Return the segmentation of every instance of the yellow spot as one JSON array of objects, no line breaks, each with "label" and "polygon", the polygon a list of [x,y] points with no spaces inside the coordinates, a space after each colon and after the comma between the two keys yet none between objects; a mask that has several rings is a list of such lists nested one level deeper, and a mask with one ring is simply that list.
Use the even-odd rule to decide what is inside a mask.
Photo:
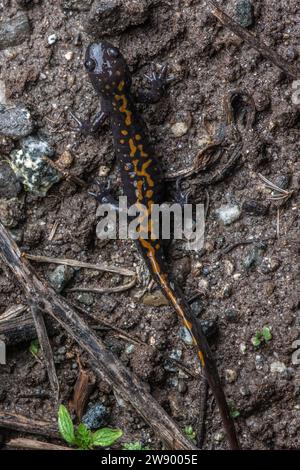
[{"label": "yellow spot", "polygon": [[155,247],[158,251],[160,248],[160,244],[156,244]]},{"label": "yellow spot", "polygon": [[148,153],[144,152],[143,147],[143,146],[144,145],[140,144],[139,143],[138,148],[140,152],[141,157],[147,157],[149,156]]},{"label": "yellow spot", "polygon": [[120,139],[120,142],[121,144],[125,144],[125,140],[124,139]]},{"label": "yellow spot", "polygon": [[129,140],[130,152],[130,156],[133,157],[135,156],[137,149],[137,148],[134,143],[133,141],[134,140],[130,138]]},{"label": "yellow spot", "polygon": [[121,131],[122,135],[126,136],[127,134],[128,136],[128,131],[127,130],[123,130]]},{"label": "yellow spot", "polygon": [[204,357],[201,351],[199,349],[198,354],[198,356],[203,367],[205,367],[205,362]]},{"label": "yellow spot", "polygon": [[136,134],[135,137],[135,138],[137,141],[141,140],[141,135],[140,134]]},{"label": "yellow spot", "polygon": [[132,124],[132,112],[127,109],[128,101],[125,95],[124,94],[120,95],[116,94],[118,95],[115,95],[115,100],[118,101],[122,101],[122,104],[119,109],[123,114],[124,112],[126,116],[125,119],[125,123],[128,127],[129,126]]},{"label": "yellow spot", "polygon": [[123,79],[119,84],[118,86],[118,90],[121,91],[122,91],[125,85],[125,83]]}]

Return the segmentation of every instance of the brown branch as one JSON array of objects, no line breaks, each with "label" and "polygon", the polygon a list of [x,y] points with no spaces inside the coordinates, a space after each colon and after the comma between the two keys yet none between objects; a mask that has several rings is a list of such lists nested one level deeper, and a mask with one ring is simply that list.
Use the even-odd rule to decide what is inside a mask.
[{"label": "brown branch", "polygon": [[257,37],[254,33],[250,32],[244,28],[238,23],[229,16],[218,6],[216,2],[212,0],[208,0],[208,2],[212,8],[211,12],[223,25],[229,28],[232,32],[238,36],[256,50],[262,55],[286,73],[290,77],[297,80],[300,76],[300,70],[298,66],[295,66],[288,63],[279,55],[273,50],[262,40]]},{"label": "brown branch", "polygon": [[31,434],[44,436],[48,438],[59,438],[59,434],[57,429],[55,425],[50,421],[34,420],[28,417],[21,415],[13,413],[0,411],[0,428],[15,430],[21,432],[25,432]]},{"label": "brown branch", "polygon": [[194,445],[181,431],[175,423],[154,399],[143,384],[122,365],[111,352],[107,350],[102,342],[72,308],[68,304],[65,299],[60,296],[49,286],[44,285],[35,274],[27,260],[22,256],[15,242],[0,222],[0,255],[5,263],[13,272],[23,287],[31,304],[55,318],[78,344],[88,353],[96,371],[100,377],[110,383],[119,395],[125,398],[149,424],[158,436],[170,449],[195,449]]},{"label": "brown branch", "polygon": [[26,438],[15,438],[7,442],[6,446],[9,448],[22,449],[27,450],[31,449],[32,450],[41,450],[58,451],[62,450],[64,451],[68,450],[69,451],[74,449],[72,449],[67,447],[49,443]]}]

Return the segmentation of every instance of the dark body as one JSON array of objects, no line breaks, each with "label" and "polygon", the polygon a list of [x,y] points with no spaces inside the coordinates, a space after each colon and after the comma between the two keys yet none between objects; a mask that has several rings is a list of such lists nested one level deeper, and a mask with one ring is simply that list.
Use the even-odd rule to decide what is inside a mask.
[{"label": "dark body", "polygon": [[[147,208],[148,224],[148,234],[151,226],[151,207],[153,203],[159,204],[164,202],[164,187],[163,176],[160,164],[149,141],[147,130],[143,120],[136,109],[131,91],[131,76],[125,60],[118,49],[106,42],[92,44],[87,48],[85,66],[89,74],[90,79],[101,100],[101,111],[95,118],[92,123],[80,123],[81,132],[88,132],[95,131],[108,116],[113,135],[115,151],[120,168],[124,194],[128,197],[128,206],[136,204],[137,208],[141,204]],[[237,448],[238,444],[233,423],[230,417],[226,401],[212,354],[206,339],[197,320],[194,316],[180,289],[171,279],[168,273],[163,249],[159,238],[144,237],[145,232],[142,231],[137,243],[139,249],[153,277],[174,307],[182,322],[191,333],[200,360],[208,381],[217,401],[231,448]],[[150,92],[144,91],[137,96],[144,102],[156,102],[162,94],[164,86],[164,76],[153,74],[150,78]]]}]

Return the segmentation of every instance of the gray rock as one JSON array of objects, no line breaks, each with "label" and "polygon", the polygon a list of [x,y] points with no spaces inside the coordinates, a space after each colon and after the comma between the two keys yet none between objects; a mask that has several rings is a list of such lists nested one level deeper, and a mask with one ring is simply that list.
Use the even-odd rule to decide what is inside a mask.
[{"label": "gray rock", "polygon": [[277,373],[281,374],[285,372],[286,371],[286,367],[284,363],[279,361],[275,361],[271,363],[270,368],[271,373]]},{"label": "gray rock", "polygon": [[200,324],[203,332],[206,337],[209,338],[216,334],[218,329],[217,326],[216,320],[212,319],[208,319],[210,320],[200,320]]},{"label": "gray rock", "polygon": [[249,200],[244,202],[242,208],[244,212],[255,215],[259,216],[263,216],[267,214],[269,209],[269,206],[267,206],[258,201],[253,200]]},{"label": "gray rock", "polygon": [[268,274],[274,272],[280,267],[281,263],[281,262],[279,259],[275,258],[264,257],[266,258],[263,258],[260,268],[260,271],[264,274]]},{"label": "gray rock", "polygon": [[61,8],[65,10],[82,11],[89,11],[93,2],[93,0],[63,0],[61,4]]},{"label": "gray rock", "polygon": [[220,221],[221,220],[222,221],[224,225],[229,225],[239,219],[241,212],[240,207],[239,209],[238,205],[227,204],[222,206],[216,210],[216,213]]},{"label": "gray rock", "polygon": [[85,292],[83,292],[79,294],[77,298],[80,303],[86,306],[91,306],[94,302],[93,296],[89,293]]},{"label": "gray rock", "polygon": [[238,23],[245,28],[249,27],[253,24],[254,20],[254,11],[252,2],[248,0],[240,0],[236,3],[235,8],[235,18]]},{"label": "gray rock", "polygon": [[89,429],[94,430],[99,428],[103,426],[108,415],[108,413],[107,409],[103,404],[98,402],[90,407],[82,418],[82,423],[84,423]]},{"label": "gray rock", "polygon": [[237,313],[234,309],[229,309],[231,308],[227,309],[226,308],[225,313],[224,311],[225,317],[228,322],[235,322],[237,319],[238,318]]},{"label": "gray rock", "polygon": [[18,181],[14,172],[7,162],[3,161],[0,161],[0,198],[10,199],[18,195],[22,189],[19,181]]},{"label": "gray rock", "polygon": [[248,270],[253,267],[255,267],[261,264],[263,257],[263,253],[266,249],[264,247],[255,245],[255,246],[250,249],[243,261],[244,269]]},{"label": "gray rock", "polygon": [[100,0],[95,2],[89,14],[84,26],[87,33],[92,35],[97,38],[107,35],[116,35],[126,30],[130,26],[134,26],[142,24],[145,22],[148,16],[148,7],[149,1],[143,0],[133,0],[130,2],[123,2],[120,0]]},{"label": "gray rock", "polygon": [[0,219],[3,225],[8,228],[12,228],[16,227],[24,215],[23,206],[23,202],[18,200],[17,198],[13,198],[9,199],[0,199]]},{"label": "gray rock", "polygon": [[57,267],[48,275],[49,280],[56,291],[57,292],[62,292],[63,290],[73,277],[75,272],[75,270],[71,267],[63,265],[61,265]]},{"label": "gray rock", "polygon": [[52,34],[48,36],[47,41],[49,45],[51,45],[55,44],[58,38],[56,34]]},{"label": "gray rock", "polygon": [[29,135],[33,131],[34,127],[34,123],[31,117],[31,115],[28,109],[21,105],[11,106],[7,106],[3,104],[0,104],[0,135],[6,136],[15,139],[19,139]]},{"label": "gray rock", "polygon": [[0,26],[0,50],[10,47],[22,44],[30,35],[30,26],[29,21],[27,15],[24,11],[18,11],[15,16],[9,19],[3,21]]},{"label": "gray rock", "polygon": [[56,168],[53,167],[45,157],[50,157],[54,153],[53,149],[45,139],[39,136],[31,136],[21,141],[21,149],[12,151],[10,155],[10,163],[15,173],[28,191],[40,197],[45,197],[52,185],[60,181],[61,175]]},{"label": "gray rock", "polygon": [[279,175],[275,180],[274,182],[275,184],[276,185],[282,189],[286,190],[287,189],[288,189],[290,183],[290,179],[291,179],[290,175]]}]

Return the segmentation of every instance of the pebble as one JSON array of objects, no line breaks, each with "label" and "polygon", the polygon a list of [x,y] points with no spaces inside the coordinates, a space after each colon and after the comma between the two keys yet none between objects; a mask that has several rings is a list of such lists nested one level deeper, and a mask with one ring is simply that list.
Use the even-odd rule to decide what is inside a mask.
[{"label": "pebble", "polygon": [[231,308],[227,309],[226,309],[224,313],[225,317],[228,322],[235,322],[237,319],[238,318],[237,313],[234,309],[229,309]]},{"label": "pebble", "polygon": [[188,345],[192,345],[193,343],[193,339],[190,333],[186,327],[181,327],[179,331],[179,336],[182,341],[186,344]]},{"label": "pebble", "polygon": [[243,203],[242,208],[243,211],[250,214],[259,216],[263,216],[267,214],[269,209],[269,206],[267,206],[258,201],[252,200],[248,200]]},{"label": "pebble", "polygon": [[241,354],[245,355],[243,354],[245,354],[247,350],[247,346],[245,342],[242,342],[240,345],[240,350]]},{"label": "pebble", "polygon": [[214,319],[211,319],[207,320],[200,320],[201,329],[206,337],[209,338],[215,335],[216,334],[218,329],[216,320]]},{"label": "pebble", "polygon": [[54,269],[48,276],[49,280],[56,292],[62,292],[67,285],[73,277],[75,272],[74,268],[64,265],[60,265]]},{"label": "pebble", "polygon": [[56,34],[52,34],[48,36],[47,41],[49,45],[52,45],[56,43],[58,38]]},{"label": "pebble", "polygon": [[234,383],[236,381],[237,377],[237,372],[235,370],[231,369],[226,369],[225,372],[225,379],[227,382],[228,383]]},{"label": "pebble", "polygon": [[108,411],[106,407],[101,403],[100,404],[99,402],[95,404],[90,406],[87,411],[82,418],[82,423],[86,425],[89,429],[94,430],[95,430],[102,427],[108,415]]},{"label": "pebble", "polygon": [[0,105],[2,104],[6,104],[6,86],[4,81],[2,80],[0,80]]},{"label": "pebble", "polygon": [[91,306],[94,302],[94,300],[92,294],[85,292],[81,293],[80,293],[77,298],[80,303],[86,306]]},{"label": "pebble", "polygon": [[64,56],[67,61],[71,61],[74,55],[75,54],[71,51],[68,51]]},{"label": "pebble", "polygon": [[0,25],[0,50],[19,45],[23,43],[30,35],[30,26],[29,21],[27,15],[24,11],[18,11],[16,15],[11,18],[7,20],[3,20]]},{"label": "pebble", "polygon": [[126,30],[130,26],[136,26],[144,23],[148,17],[149,11],[148,7],[149,1],[143,0],[132,0],[129,2],[121,2],[118,0],[98,0],[93,5],[87,17],[84,28],[87,33],[95,37],[100,38],[106,35],[116,35]]},{"label": "pebble", "polygon": [[291,177],[290,175],[278,175],[280,176],[276,177],[274,182],[275,184],[276,185],[282,189],[286,190],[287,189],[288,189],[290,183]]},{"label": "pebble", "polygon": [[72,154],[69,150],[65,150],[59,157],[55,162],[56,166],[62,170],[68,169],[71,167],[74,160],[74,158]]},{"label": "pebble", "polygon": [[271,363],[270,368],[271,373],[284,373],[286,371],[286,367],[284,363],[279,361],[275,361]]},{"label": "pebble", "polygon": [[225,284],[222,288],[221,293],[221,297],[224,299],[229,298],[232,294],[232,286],[229,284]]},{"label": "pebble", "polygon": [[142,303],[145,305],[156,307],[165,306],[169,304],[169,303],[164,294],[159,290],[158,290],[151,293],[145,294],[142,299]]},{"label": "pebble", "polygon": [[194,315],[197,317],[203,312],[204,306],[201,300],[199,299],[197,299],[191,303],[190,307]]},{"label": "pebble", "polygon": [[219,443],[223,441],[225,437],[225,436],[224,432],[220,431],[220,432],[215,433],[213,437],[215,441]]},{"label": "pebble", "polygon": [[0,199],[0,219],[3,225],[8,228],[15,228],[22,219],[24,215],[23,207],[23,203],[16,198],[9,199]]},{"label": "pebble", "polygon": [[244,385],[240,387],[240,391],[239,389],[241,395],[246,397],[251,395],[251,392],[247,385]]},{"label": "pebble", "polygon": [[21,149],[12,151],[10,155],[10,163],[16,175],[20,180],[29,192],[41,197],[45,197],[52,185],[60,181],[62,175],[44,158],[53,156],[54,150],[44,138],[40,136],[31,136],[21,140]]},{"label": "pebble", "polygon": [[256,245],[248,252],[248,253],[245,258],[244,257],[243,264],[245,269],[248,270],[252,267],[258,266],[262,261],[262,253],[264,250],[260,247]]},{"label": "pebble", "polygon": [[269,258],[265,257],[265,259],[264,257],[260,266],[260,271],[264,274],[268,274],[274,272],[280,267],[281,263],[281,262],[279,259],[275,258]]},{"label": "pebble", "polygon": [[18,195],[22,189],[20,183],[17,179],[15,174],[11,168],[8,162],[4,161],[0,161],[0,198],[10,199]]},{"label": "pebble", "polygon": [[186,134],[189,128],[189,126],[184,122],[178,122],[171,126],[171,130],[174,136],[178,138],[179,137],[181,137]]},{"label": "pebble", "polygon": [[28,109],[21,105],[11,106],[7,106],[3,104],[0,104],[0,135],[6,136],[15,139],[19,139],[27,136],[32,133],[34,127],[34,123],[32,119],[31,115]]},{"label": "pebble", "polygon": [[254,11],[252,2],[248,0],[239,0],[235,5],[235,18],[238,23],[243,27],[246,28],[251,26],[254,22]]},{"label": "pebble", "polygon": [[239,219],[241,212],[241,211],[238,205],[234,205],[228,204],[229,205],[224,205],[219,208],[216,210],[216,214],[221,221],[222,221],[224,225],[229,225]]},{"label": "pebble", "polygon": [[182,350],[178,349],[173,349],[169,355],[169,359],[166,360],[164,364],[164,369],[169,372],[176,372],[177,368],[176,361],[180,360],[182,356]]},{"label": "pebble", "polygon": [[126,346],[125,350],[126,354],[132,354],[134,352],[135,348],[136,347],[132,344],[130,344]]}]

